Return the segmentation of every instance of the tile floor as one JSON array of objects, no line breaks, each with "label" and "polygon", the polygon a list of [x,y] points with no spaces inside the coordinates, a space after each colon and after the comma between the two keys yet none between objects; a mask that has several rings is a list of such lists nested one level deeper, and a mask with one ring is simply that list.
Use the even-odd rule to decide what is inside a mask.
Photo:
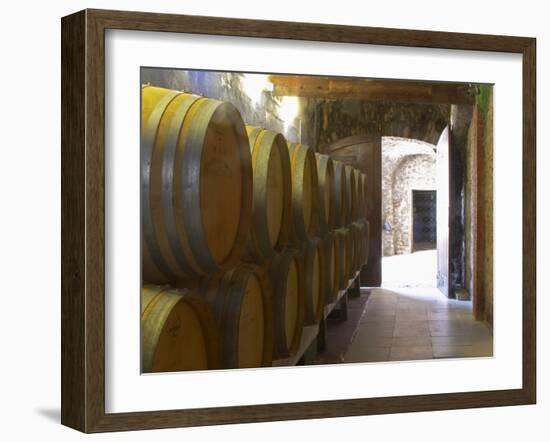
[{"label": "tile floor", "polygon": [[370,362],[469,357],[491,357],[493,352],[492,335],[487,325],[474,319],[471,313],[471,302],[467,301],[448,300],[436,288],[419,288],[372,289],[352,342],[344,356],[344,362]]}]

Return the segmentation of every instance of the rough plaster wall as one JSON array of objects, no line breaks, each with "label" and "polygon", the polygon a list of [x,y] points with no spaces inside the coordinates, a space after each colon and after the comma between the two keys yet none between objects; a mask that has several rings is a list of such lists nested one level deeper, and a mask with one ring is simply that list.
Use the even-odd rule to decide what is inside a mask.
[{"label": "rough plaster wall", "polygon": [[390,256],[399,253],[410,253],[410,236],[409,231],[411,224],[412,189],[435,190],[435,146],[424,142],[397,137],[382,137],[382,217],[383,221],[387,220],[392,227],[391,232],[383,231],[382,243],[383,251],[383,256]]},{"label": "rough plaster wall", "polygon": [[231,102],[240,112],[245,124],[259,126],[283,133],[291,141],[299,142],[300,122],[298,119],[285,122],[279,113],[280,101],[266,91],[262,93],[258,102],[249,96],[243,87],[244,81],[243,74],[237,73],[167,69],[143,68],[141,72],[141,84],[148,84],[183,91],[216,99]]}]

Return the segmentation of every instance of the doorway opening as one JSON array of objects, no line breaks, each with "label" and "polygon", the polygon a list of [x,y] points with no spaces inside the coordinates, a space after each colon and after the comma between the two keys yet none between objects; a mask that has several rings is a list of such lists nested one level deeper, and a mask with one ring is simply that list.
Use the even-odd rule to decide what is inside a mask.
[{"label": "doorway opening", "polygon": [[437,228],[437,169],[436,146],[419,140],[395,137],[382,137],[382,287],[437,287],[437,252],[436,248]]}]

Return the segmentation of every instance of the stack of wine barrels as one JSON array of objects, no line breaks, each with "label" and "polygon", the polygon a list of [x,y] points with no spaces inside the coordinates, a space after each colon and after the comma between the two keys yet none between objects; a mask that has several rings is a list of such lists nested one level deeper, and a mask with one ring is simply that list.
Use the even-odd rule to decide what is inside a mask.
[{"label": "stack of wine barrels", "polygon": [[369,235],[369,225],[367,220],[366,187],[366,175],[350,165],[334,160],[334,167],[336,195],[335,202],[337,215],[335,228],[332,233],[335,240],[335,245],[338,255],[342,257],[337,264],[338,270],[338,286],[340,290],[348,287],[350,278],[354,278],[357,272],[367,263]]},{"label": "stack of wine barrels", "polygon": [[274,360],[295,356],[301,346],[304,327],[321,322],[327,308],[366,262],[368,242],[365,196],[365,176],[358,170],[315,152],[307,145],[287,142],[283,135],[267,129],[245,125],[238,110],[230,103],[163,88],[144,86],[142,90],[141,175],[142,257],[142,372],[152,372],[271,366]]}]

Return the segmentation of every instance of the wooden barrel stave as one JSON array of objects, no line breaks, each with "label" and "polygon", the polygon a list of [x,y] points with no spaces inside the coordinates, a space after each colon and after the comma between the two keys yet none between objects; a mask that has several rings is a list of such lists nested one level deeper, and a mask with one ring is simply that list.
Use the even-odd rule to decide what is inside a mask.
[{"label": "wooden barrel stave", "polygon": [[344,283],[345,279],[345,244],[343,235],[337,230],[333,231],[334,238],[335,248],[337,255],[337,267],[338,269],[337,274],[338,288],[340,290],[346,288]]},{"label": "wooden barrel stave", "polygon": [[287,243],[287,245],[299,247],[305,240],[313,238],[317,234],[319,226],[318,199],[318,181],[316,164],[313,150],[306,145],[294,143],[288,143],[291,167],[292,183],[292,234]]},{"label": "wooden barrel stave", "polygon": [[157,286],[145,285],[142,290],[141,337],[142,372],[161,372],[212,369],[220,367],[220,356],[219,337],[215,323],[215,319],[210,307],[200,298],[187,290],[178,290],[165,286]]},{"label": "wooden barrel stave", "polygon": [[185,281],[181,284],[190,288],[209,303],[212,307],[215,314],[221,341],[221,356],[223,368],[251,368],[265,366],[271,366],[273,358],[273,325],[272,288],[266,272],[261,266],[245,263],[241,263],[234,268],[216,277]]},{"label": "wooden barrel stave", "polygon": [[364,203],[360,217],[361,220],[367,220],[368,218],[368,214],[369,206],[367,198],[368,194],[368,189],[367,176],[365,173],[361,173],[361,179],[363,198]]},{"label": "wooden barrel stave", "polygon": [[344,227],[347,223],[346,214],[348,210],[348,202],[346,198],[346,190],[345,165],[341,161],[333,160],[334,183],[335,195],[335,206],[334,210],[335,214],[335,227],[338,228]]},{"label": "wooden barrel stave", "polygon": [[354,215],[357,211],[356,207],[357,203],[356,190],[355,177],[354,168],[349,165],[345,165],[344,169],[345,173],[345,185],[346,193],[345,198],[347,202],[345,217],[346,222],[345,223],[346,225],[350,224],[353,220]]},{"label": "wooden barrel stave", "polygon": [[356,221],[349,225],[349,229],[351,238],[353,251],[352,256],[353,254],[352,262],[353,272],[359,271],[364,261],[365,246],[364,241],[364,225],[361,223]]},{"label": "wooden barrel stave", "polygon": [[335,237],[338,244],[337,249],[338,247],[339,253],[338,253],[340,264],[340,289],[344,289],[347,288],[348,283],[353,273],[352,265],[353,253],[350,232],[348,228],[341,228],[334,231]]},{"label": "wooden barrel stave", "polygon": [[355,184],[355,190],[356,188],[355,195],[356,201],[355,210],[353,214],[353,222],[363,218],[362,214],[364,210],[364,199],[362,177],[362,173],[358,169],[354,169],[353,172],[355,176],[354,178]]},{"label": "wooden barrel stave", "polygon": [[324,256],[323,277],[323,284],[325,296],[325,303],[329,304],[335,301],[339,290],[339,269],[336,242],[332,233],[328,232],[321,238]]},{"label": "wooden barrel stave", "polygon": [[291,225],[291,197],[292,187],[291,183],[290,160],[286,141],[282,135],[272,131],[252,126],[246,126],[249,139],[252,158],[253,182],[252,224],[243,260],[256,263],[262,263],[269,259],[288,241]]},{"label": "wooden barrel stave", "polygon": [[319,224],[321,233],[325,233],[331,230],[335,227],[335,193],[334,170],[332,159],[327,155],[317,153],[315,154],[317,167],[319,202]]},{"label": "wooden barrel stave", "polygon": [[301,255],[304,263],[305,315],[305,325],[313,325],[319,323],[323,316],[325,304],[325,294],[323,288],[322,274],[325,263],[325,257],[323,248],[320,239],[316,237],[305,242],[302,247]]},{"label": "wooden barrel stave", "polygon": [[364,248],[362,265],[367,265],[368,263],[369,252],[370,236],[370,224],[367,220],[363,220],[359,222],[363,225],[362,237],[363,235],[363,244]]},{"label": "wooden barrel stave", "polygon": [[358,251],[358,260],[356,261],[359,270],[367,263],[368,259],[369,225],[368,221],[362,220],[358,220],[351,224],[349,228],[353,228],[356,233],[356,238],[358,245],[357,247]]},{"label": "wooden barrel stave", "polygon": [[273,258],[269,264],[269,272],[273,289],[274,337],[274,359],[281,359],[295,355],[301,343],[304,321],[305,304],[304,273],[303,263],[296,249],[287,248]]}]

